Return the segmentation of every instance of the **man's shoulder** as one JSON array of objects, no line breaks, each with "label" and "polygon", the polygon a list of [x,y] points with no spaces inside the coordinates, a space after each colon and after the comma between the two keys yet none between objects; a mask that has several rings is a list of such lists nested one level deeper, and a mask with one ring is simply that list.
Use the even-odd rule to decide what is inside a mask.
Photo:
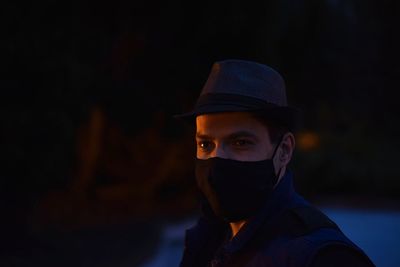
[{"label": "man's shoulder", "polygon": [[372,263],[362,250],[352,243],[347,241],[348,240],[341,232],[336,229],[328,228],[321,228],[303,235],[294,237],[282,236],[277,238],[271,242],[266,242],[254,252],[253,256],[248,266],[269,266],[268,264],[275,266],[308,266],[312,267],[329,266],[339,266],[344,267],[348,266],[373,267]]},{"label": "man's shoulder", "polygon": [[[262,259],[267,261],[271,257],[276,259],[280,258],[279,262],[287,264],[282,266],[310,266],[310,262],[315,262],[313,266],[322,266],[331,259],[334,263],[333,258],[341,256],[347,262],[360,262],[359,266],[375,266],[372,264],[368,265],[360,263],[370,263],[368,258],[361,249],[350,240],[345,235],[333,221],[322,212],[313,206],[301,206],[289,210],[286,214],[279,222],[279,227],[281,227],[280,234],[276,235],[273,241],[264,240],[255,255],[255,259],[259,261]],[[329,266],[340,266],[338,265],[326,265]]]},{"label": "man's shoulder", "polygon": [[345,245],[339,244],[332,244],[323,247],[318,250],[309,262],[308,266],[313,267],[328,267],[332,266],[351,267],[373,267],[375,266],[369,258],[362,252],[351,247]]}]

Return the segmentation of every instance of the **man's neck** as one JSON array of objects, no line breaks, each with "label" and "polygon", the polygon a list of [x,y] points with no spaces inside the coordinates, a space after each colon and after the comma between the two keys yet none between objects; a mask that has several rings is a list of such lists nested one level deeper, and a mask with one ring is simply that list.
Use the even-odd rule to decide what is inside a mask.
[{"label": "man's neck", "polygon": [[232,222],[230,223],[231,231],[232,229],[232,234],[231,239],[235,237],[236,235],[240,230],[246,222],[246,220],[242,220],[244,221]]}]

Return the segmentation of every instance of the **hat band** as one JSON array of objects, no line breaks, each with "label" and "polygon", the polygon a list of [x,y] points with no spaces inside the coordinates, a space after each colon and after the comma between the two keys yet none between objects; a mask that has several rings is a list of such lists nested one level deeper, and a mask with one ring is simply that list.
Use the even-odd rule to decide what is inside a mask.
[{"label": "hat band", "polygon": [[234,94],[220,93],[209,93],[200,96],[196,104],[196,109],[200,109],[209,106],[222,106],[226,105],[233,106],[257,110],[269,109],[271,108],[278,107],[278,105],[264,101],[260,99],[243,95]]}]

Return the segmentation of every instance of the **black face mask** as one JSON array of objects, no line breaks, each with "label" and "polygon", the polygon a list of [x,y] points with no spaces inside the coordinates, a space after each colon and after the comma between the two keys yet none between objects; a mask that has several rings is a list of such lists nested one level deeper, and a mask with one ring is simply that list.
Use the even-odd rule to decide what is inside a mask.
[{"label": "black face mask", "polygon": [[234,222],[250,218],[256,214],[261,208],[265,204],[266,200],[271,193],[278,179],[274,169],[273,160],[276,150],[275,148],[272,158],[267,160],[247,162],[220,158],[211,158],[204,160],[196,159],[196,178],[199,189],[204,195],[216,216],[228,222]]}]

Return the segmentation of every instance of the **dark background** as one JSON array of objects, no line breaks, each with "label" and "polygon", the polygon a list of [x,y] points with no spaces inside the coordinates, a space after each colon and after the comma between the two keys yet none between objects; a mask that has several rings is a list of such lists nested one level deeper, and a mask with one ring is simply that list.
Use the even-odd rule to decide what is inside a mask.
[{"label": "dark background", "polygon": [[400,77],[399,1],[318,0],[271,0],[267,1],[192,2],[182,1],[147,2],[129,1],[89,2],[45,1],[29,3],[1,2],[0,83],[1,167],[0,171],[1,209],[1,266],[135,266],[153,254],[163,223],[181,219],[196,212],[196,194],[192,172],[194,145],[191,134],[193,129],[174,120],[171,115],[190,110],[215,61],[231,58],[252,60],[272,66],[281,73],[287,84],[289,103],[303,110],[303,128],[297,135],[298,148],[292,166],[298,188],[306,197],[320,201],[328,199],[338,202],[345,200],[352,205],[385,208],[395,205],[400,199],[400,170],[398,163],[399,134],[397,93]]}]

